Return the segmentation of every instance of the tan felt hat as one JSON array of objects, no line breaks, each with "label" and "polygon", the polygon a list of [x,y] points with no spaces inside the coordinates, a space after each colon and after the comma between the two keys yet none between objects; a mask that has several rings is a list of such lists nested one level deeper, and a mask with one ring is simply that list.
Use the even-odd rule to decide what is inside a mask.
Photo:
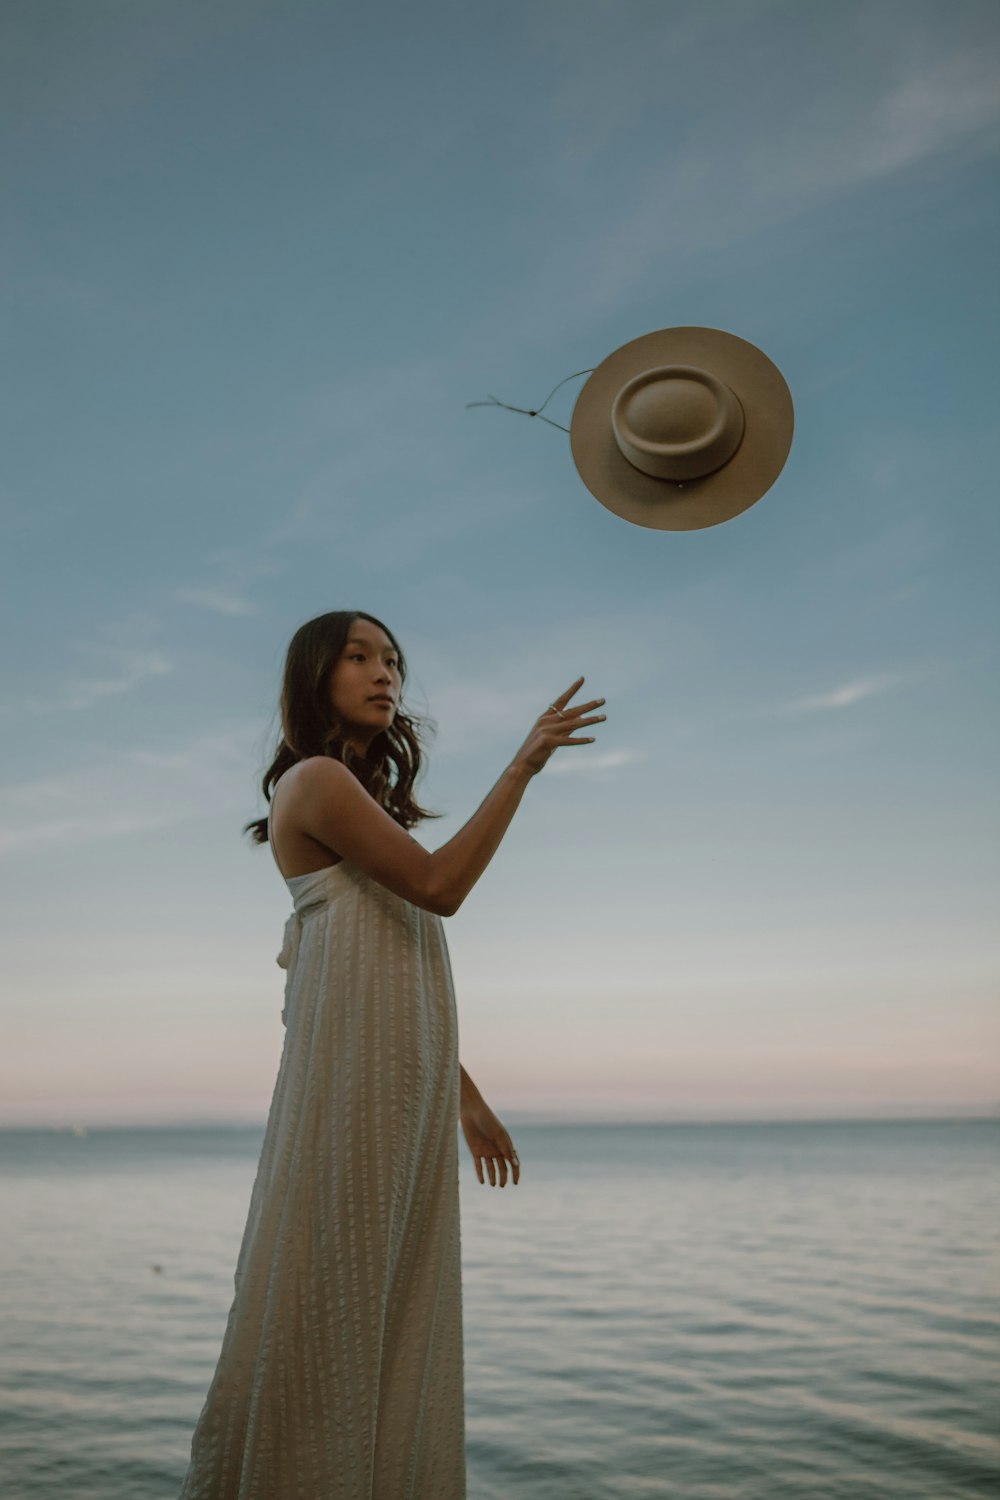
[{"label": "tan felt hat", "polygon": [[649,333],[618,348],[595,369],[578,396],[569,432],[574,462],[585,485],[604,506],[630,522],[655,529],[684,530],[715,526],[746,510],[766,493],[782,470],[791,445],[794,421],[791,394],[778,368],[753,344],[719,329],[680,326]]}]

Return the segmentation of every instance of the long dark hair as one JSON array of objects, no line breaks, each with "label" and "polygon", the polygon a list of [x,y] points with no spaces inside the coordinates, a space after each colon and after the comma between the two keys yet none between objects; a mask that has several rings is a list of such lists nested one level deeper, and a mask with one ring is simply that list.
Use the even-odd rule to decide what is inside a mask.
[{"label": "long dark hair", "polygon": [[[282,730],[272,762],[261,781],[265,799],[270,805],[273,788],[287,769],[309,756],[326,755],[342,761],[395,821],[408,830],[422,819],[441,816],[421,807],[413,798],[413,787],[422,766],[419,733],[427,721],[398,709],[389,728],[376,734],[365,755],[359,755],[346,737],[346,727],[330,703],[329,678],[347,643],[354,622],[362,618],[384,630],[397,653],[401,684],[405,683],[406,663],[395,637],[381,621],[363,611],[330,611],[301,625],[290,642],[285,662],[280,705]],[[243,833],[251,832],[256,844],[268,842],[267,817],[244,824]]]}]

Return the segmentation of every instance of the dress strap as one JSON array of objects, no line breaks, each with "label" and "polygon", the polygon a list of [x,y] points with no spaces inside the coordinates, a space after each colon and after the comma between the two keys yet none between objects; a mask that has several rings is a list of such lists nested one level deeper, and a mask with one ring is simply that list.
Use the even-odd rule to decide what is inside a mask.
[{"label": "dress strap", "polygon": [[273,861],[283,879],[287,879],[278,863],[272,836],[271,825],[271,820],[275,797],[282,778],[280,776],[272,790],[266,816],[267,839]]},{"label": "dress strap", "polygon": [[267,811],[266,820],[268,837],[268,841],[271,842],[271,816],[277,789],[280,784],[282,778],[280,776],[272,789]]}]

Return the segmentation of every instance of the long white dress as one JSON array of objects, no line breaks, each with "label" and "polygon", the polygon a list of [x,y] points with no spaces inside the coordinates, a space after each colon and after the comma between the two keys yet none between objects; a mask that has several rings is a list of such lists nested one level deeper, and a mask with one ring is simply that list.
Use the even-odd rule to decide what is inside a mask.
[{"label": "long white dress", "polygon": [[463,1346],[457,1125],[460,1087],[457,1014],[442,920],[398,897],[346,862],[286,881],[295,904],[278,961],[286,970],[284,1046],[235,1276],[235,1291],[218,1365],[197,1425],[181,1500],[464,1500],[466,1493]]}]

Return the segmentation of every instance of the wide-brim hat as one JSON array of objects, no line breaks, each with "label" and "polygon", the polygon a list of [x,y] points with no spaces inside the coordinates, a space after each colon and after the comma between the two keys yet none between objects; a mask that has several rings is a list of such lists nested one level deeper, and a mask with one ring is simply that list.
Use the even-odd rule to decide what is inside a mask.
[{"label": "wide-brim hat", "polygon": [[570,430],[572,456],[583,482],[600,503],[630,522],[654,529],[685,530],[713,526],[740,514],[763,496],[779,476],[790,449],[795,419],[788,385],[774,363],[755,345],[719,329],[678,326],[649,333],[619,347],[593,371],[575,403]]}]

